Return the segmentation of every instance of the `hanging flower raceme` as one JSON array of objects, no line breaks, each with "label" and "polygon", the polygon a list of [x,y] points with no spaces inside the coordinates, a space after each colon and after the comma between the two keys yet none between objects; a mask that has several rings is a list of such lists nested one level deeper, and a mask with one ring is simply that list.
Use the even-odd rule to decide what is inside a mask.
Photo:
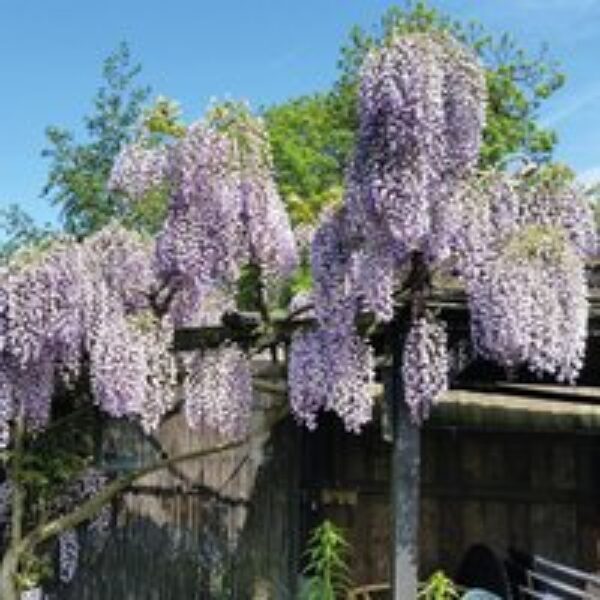
[{"label": "hanging flower raceme", "polygon": [[113,226],[96,234],[83,243],[87,253],[89,270],[96,275],[88,286],[85,308],[84,349],[89,360],[92,397],[101,408],[114,417],[138,416],[146,430],[156,428],[160,417],[173,405],[176,367],[167,346],[172,332],[166,320],[163,324],[150,314],[149,299],[156,285],[152,265],[152,248],[136,234]]},{"label": "hanging flower raceme", "polygon": [[287,212],[276,190],[274,180],[270,177],[258,182],[245,181],[240,184],[243,201],[243,219],[247,219],[250,262],[259,266],[263,275],[271,280],[275,280],[289,277],[298,265],[299,260],[296,242],[291,226]]},{"label": "hanging flower raceme", "polygon": [[87,341],[90,365],[91,388],[94,401],[107,413],[115,417],[133,416],[139,418],[145,430],[150,431],[158,426],[160,419],[175,403],[176,380],[176,365],[169,346],[173,330],[168,325],[160,323],[149,313],[140,313],[135,316],[127,316],[109,294],[101,298],[97,306],[96,321],[92,335]]},{"label": "hanging flower raceme", "polygon": [[357,307],[353,286],[354,255],[352,249],[352,241],[349,237],[345,211],[341,209],[331,213],[326,213],[314,235],[311,248],[311,270],[313,277],[313,298],[317,318],[322,327],[347,329],[352,326]]},{"label": "hanging flower raceme", "polygon": [[143,138],[123,147],[115,161],[107,184],[109,191],[122,193],[133,201],[138,201],[149,193],[164,185],[170,173],[170,155],[168,146],[151,145],[150,140]]},{"label": "hanging flower raceme", "polygon": [[443,36],[414,34],[392,37],[387,44],[369,55],[362,70],[359,97],[359,113],[360,123],[357,147],[350,175],[355,192],[350,195],[352,210],[361,213],[361,220],[374,220],[377,227],[385,229],[395,242],[406,251],[423,250],[431,233],[436,211],[452,190],[455,181],[475,166],[478,156],[485,111],[485,77],[474,57],[456,43]]},{"label": "hanging flower raceme", "polygon": [[[462,222],[467,212],[457,215],[441,210],[453,191],[477,163],[485,112],[485,76],[473,56],[445,36],[416,35],[396,36],[368,56],[362,69],[359,90],[359,130],[356,150],[348,172],[344,208],[324,218],[312,241],[311,264],[314,283],[313,296],[319,326],[316,330],[297,334],[292,341],[290,361],[290,392],[292,407],[299,420],[314,428],[319,409],[335,410],[349,429],[356,431],[370,418],[371,406],[368,385],[372,377],[371,350],[356,332],[355,322],[358,310],[371,311],[379,320],[388,321],[393,317],[395,276],[415,250],[424,254],[430,263],[445,260],[452,251],[487,242],[475,240]],[[422,419],[448,382],[444,331],[438,325],[419,320],[411,331],[405,354],[406,396],[416,420]]]},{"label": "hanging flower raceme", "polygon": [[17,406],[31,427],[38,428],[46,424],[50,413],[50,405],[57,373],[74,375],[78,370],[83,332],[83,291],[78,273],[83,263],[79,247],[69,240],[63,240],[43,249],[25,251],[15,256],[3,274],[0,285],[3,302],[3,324],[0,345],[0,429],[3,444],[7,443],[8,421],[17,415]]},{"label": "hanging flower raceme", "polygon": [[236,436],[245,432],[248,426],[253,403],[252,380],[248,358],[241,349],[233,344],[214,349],[210,349],[196,353],[187,361],[187,376],[182,390],[185,404],[185,413],[188,424],[193,428],[198,428],[204,425],[225,436]]},{"label": "hanging flower raceme", "polygon": [[347,429],[356,432],[370,419],[372,408],[369,385],[372,379],[372,352],[367,343],[357,334],[354,322],[358,307],[359,291],[356,285],[356,259],[352,251],[352,240],[348,233],[345,210],[339,210],[325,215],[314,236],[311,251],[311,264],[314,284],[312,298],[318,323],[316,329],[296,334],[292,339],[289,370],[290,398],[292,409],[297,418],[311,428],[315,427],[317,413],[321,408],[334,411],[342,418]]},{"label": "hanging flower raceme", "polygon": [[552,375],[563,381],[573,382],[582,366],[586,340],[588,311],[587,288],[583,262],[568,240],[564,230],[552,226],[530,225],[515,233],[494,260],[490,261],[483,273],[469,285],[469,304],[471,312],[472,337],[480,353],[502,364],[510,366],[525,364],[535,373]]},{"label": "hanging flower raceme", "polygon": [[203,296],[214,287],[227,287],[237,280],[246,253],[242,241],[242,227],[235,178],[229,169],[230,145],[225,137],[209,129],[203,124],[195,124],[189,128],[185,136],[173,150],[175,168],[173,172],[172,189],[167,218],[157,240],[157,259],[161,277],[185,289],[192,287],[200,305]]},{"label": "hanging flower raceme", "polygon": [[29,428],[38,429],[48,423],[52,398],[58,385],[71,385],[82,373],[81,367],[85,362],[89,365],[90,389],[94,402],[113,416],[138,416],[146,428],[156,427],[159,418],[172,404],[175,367],[167,347],[172,330],[157,321],[140,329],[140,316],[149,310],[149,298],[156,284],[152,267],[152,247],[136,234],[114,225],[80,243],[70,240],[57,241],[15,256],[0,278],[2,331],[0,338],[0,441],[4,447],[8,442],[9,423],[21,411]]},{"label": "hanging flower raceme", "polygon": [[[102,472],[94,468],[90,468],[84,472],[59,495],[54,499],[49,508],[54,517],[69,513],[84,502],[91,499],[107,485],[108,479]],[[64,530],[58,537],[58,580],[64,584],[69,583],[74,577],[79,566],[82,543],[80,536],[82,532],[82,527]],[[99,542],[105,539],[110,529],[113,511],[110,505],[105,505],[86,523],[85,530],[87,531],[86,544]]]},{"label": "hanging flower raceme", "polygon": [[457,271],[465,283],[468,294],[474,343],[479,353],[506,366],[526,365],[537,374],[549,374],[573,383],[582,365],[587,323],[587,289],[583,260],[595,254],[596,242],[592,211],[585,198],[571,185],[535,177],[512,177],[496,173],[485,173],[460,187],[446,207],[447,223],[445,244],[454,254]]},{"label": "hanging flower raceme", "polygon": [[149,298],[152,291],[159,286],[154,266],[154,244],[152,240],[134,231],[126,229],[114,221],[88,238],[82,244],[88,266],[87,268],[96,272],[101,276],[110,291],[118,296],[119,301],[127,312],[133,312],[148,308]]},{"label": "hanging flower raceme", "polygon": [[336,330],[324,330],[328,372],[328,391],[325,409],[335,412],[342,420],[347,430],[358,434],[364,425],[372,419],[373,398],[371,385],[374,379],[374,362],[372,348],[362,337],[355,332],[347,332]]},{"label": "hanging flower raceme", "polygon": [[157,256],[161,274],[167,280],[171,279],[186,297],[188,302],[178,304],[179,308],[186,307],[190,312],[174,314],[178,322],[192,319],[206,294],[215,288],[232,289],[244,265],[253,264],[259,267],[263,276],[271,280],[289,276],[298,263],[297,248],[287,213],[275,185],[267,139],[261,124],[247,113],[233,114],[229,120],[220,113],[207,122],[192,125],[185,136],[172,150],[173,169],[168,217],[157,242]]},{"label": "hanging flower raceme", "polygon": [[525,179],[520,186],[521,196],[519,222],[523,225],[536,225],[562,228],[566,233],[569,241],[573,246],[574,250],[583,258],[591,258],[597,256],[597,246],[596,225],[592,205],[580,187],[576,183],[562,182],[549,180],[531,184]]},{"label": "hanging flower raceme", "polygon": [[72,529],[68,529],[59,535],[58,539],[59,565],[59,571],[58,576],[61,583],[67,583],[71,581],[75,575],[79,563],[80,545],[76,530]]},{"label": "hanging flower raceme", "polygon": [[53,356],[79,343],[82,333],[82,321],[81,316],[82,294],[79,273],[83,265],[83,258],[77,245],[67,239],[56,243],[46,249],[33,250],[17,255],[11,262],[3,276],[2,282],[4,305],[4,335],[0,346],[15,365],[23,369],[49,355]]},{"label": "hanging flower raceme", "polygon": [[327,361],[324,353],[327,349],[323,344],[323,331],[317,330],[295,333],[291,342],[288,367],[289,399],[292,413],[299,422],[304,424],[311,430],[316,429],[318,413],[324,408],[327,398],[329,375],[327,371]]},{"label": "hanging flower raceme", "polygon": [[271,280],[288,277],[298,265],[298,250],[287,211],[279,195],[274,177],[273,165],[267,131],[262,121],[252,116],[246,107],[233,104],[227,104],[211,114],[211,122],[228,137],[232,144],[231,167],[238,178],[238,189],[240,204],[240,212],[248,255],[248,261],[261,268],[261,273]]},{"label": "hanging flower raceme", "polygon": [[366,241],[363,247],[354,258],[352,286],[355,294],[358,298],[362,310],[372,313],[378,321],[387,322],[393,318],[395,284],[398,261],[391,246],[383,243],[377,244],[376,240]]},{"label": "hanging flower raceme", "polygon": [[402,367],[402,375],[404,387],[404,398],[410,409],[413,421],[419,424],[428,417],[432,407],[448,388],[448,365],[447,334],[444,326],[428,317],[419,317],[412,322],[404,347]]},{"label": "hanging flower raceme", "polygon": [[0,448],[6,448],[10,440],[10,424],[14,417],[15,413],[15,409],[13,387],[13,379],[11,371],[8,365],[4,364],[0,367]]},{"label": "hanging flower raceme", "polygon": [[452,274],[458,276],[464,282],[476,279],[481,271],[509,236],[517,230],[520,225],[522,200],[519,195],[517,182],[502,173],[491,171],[462,179],[455,187],[454,191],[444,203],[440,204],[429,245],[429,255],[435,257],[434,263],[443,264],[445,260],[452,268]]},{"label": "hanging flower raceme", "polygon": [[373,403],[371,385],[373,378],[373,363],[372,350],[365,341],[352,330],[331,330],[320,327],[313,330],[297,332],[291,342],[288,377],[290,390],[290,404],[295,417],[310,429],[315,429],[318,415],[321,410],[334,411],[342,420],[347,430],[357,433],[371,420]]},{"label": "hanging flower raceme", "polygon": [[443,138],[445,157],[445,168],[450,176],[461,177],[473,170],[479,162],[483,128],[485,124],[487,97],[487,86],[485,72],[472,50],[447,35],[437,36],[438,60],[444,65],[443,97],[444,107],[444,131]]},{"label": "hanging flower raceme", "polygon": [[178,385],[176,360],[171,346],[174,333],[172,325],[168,317],[160,321],[148,311],[137,316],[131,324],[133,328],[136,341],[143,350],[146,370],[144,378],[145,390],[141,403],[139,418],[143,429],[147,432],[157,430],[163,416],[176,405]]}]

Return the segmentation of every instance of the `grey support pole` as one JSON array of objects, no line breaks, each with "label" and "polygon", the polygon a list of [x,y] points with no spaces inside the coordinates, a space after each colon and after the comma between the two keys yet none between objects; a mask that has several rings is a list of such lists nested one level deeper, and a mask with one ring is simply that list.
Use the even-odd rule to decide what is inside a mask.
[{"label": "grey support pole", "polygon": [[401,346],[401,337],[397,334],[394,345],[392,371],[386,382],[387,399],[391,409],[393,429],[393,443],[391,465],[391,502],[392,530],[391,569],[393,600],[417,600],[418,574],[420,481],[420,429],[412,422],[409,409],[404,401],[401,368],[402,351]]}]

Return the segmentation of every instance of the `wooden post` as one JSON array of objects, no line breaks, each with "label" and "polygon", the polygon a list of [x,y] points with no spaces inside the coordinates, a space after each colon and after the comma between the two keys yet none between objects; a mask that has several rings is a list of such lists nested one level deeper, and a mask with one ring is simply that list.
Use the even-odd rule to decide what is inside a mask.
[{"label": "wooden post", "polygon": [[393,428],[391,499],[392,535],[391,564],[392,600],[413,600],[417,598],[418,575],[420,478],[420,429],[412,422],[409,409],[404,400],[401,367],[402,357],[401,338],[397,335],[394,345],[392,371],[386,383],[387,400],[390,404]]}]

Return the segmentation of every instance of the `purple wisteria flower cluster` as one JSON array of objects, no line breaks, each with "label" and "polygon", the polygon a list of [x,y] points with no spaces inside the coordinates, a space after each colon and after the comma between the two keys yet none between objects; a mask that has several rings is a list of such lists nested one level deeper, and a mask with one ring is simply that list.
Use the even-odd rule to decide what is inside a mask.
[{"label": "purple wisteria flower cluster", "polygon": [[166,182],[169,192],[168,215],[156,242],[157,267],[160,277],[179,287],[178,294],[185,299],[176,299],[172,316],[176,324],[184,324],[196,318],[205,297],[216,288],[231,292],[243,266],[250,264],[257,265],[266,280],[278,280],[289,276],[298,264],[298,252],[287,212],[277,190],[267,137],[261,122],[249,114],[228,106],[212,113],[207,120],[193,123],[181,138],[171,144],[141,151],[138,142],[123,150],[110,178],[114,188],[129,194],[133,200]]},{"label": "purple wisteria flower cluster", "polygon": [[[108,479],[102,472],[94,468],[90,468],[66,489],[63,494],[54,500],[52,511],[56,514],[66,514],[83,502],[92,498],[107,485]],[[63,583],[68,583],[73,579],[79,566],[81,543],[80,537],[83,531],[83,527],[67,529],[58,536],[58,579]],[[104,505],[95,516],[84,525],[88,536],[87,541],[99,542],[105,539],[108,534],[113,516],[113,508],[109,505]]]},{"label": "purple wisteria flower cluster", "polygon": [[157,263],[163,279],[176,281],[180,288],[180,294],[186,294],[188,301],[182,305],[190,313],[173,315],[178,325],[194,317],[194,311],[200,310],[203,298],[214,286],[225,288],[235,282],[239,276],[243,258],[242,240],[242,225],[239,218],[239,207],[234,178],[230,176],[230,146],[226,137],[209,128],[203,122],[190,126],[184,138],[172,149],[174,170],[171,175],[172,189],[167,218],[157,238]]},{"label": "purple wisteria flower cluster", "polygon": [[484,73],[475,59],[469,52],[447,37],[421,34],[394,37],[385,45],[370,54],[362,69],[359,99],[360,126],[356,151],[350,170],[347,201],[359,224],[372,236],[373,230],[391,239],[399,256],[408,252],[426,250],[432,244],[438,212],[452,192],[457,181],[473,170],[477,163],[485,114],[486,89]]},{"label": "purple wisteria flower cluster", "polygon": [[404,399],[410,409],[413,421],[419,424],[429,416],[431,408],[441,394],[448,389],[448,368],[447,335],[444,325],[435,321],[429,315],[414,320],[408,333],[403,350],[402,373],[404,385]]},{"label": "purple wisteria flower cluster", "polygon": [[371,347],[356,333],[354,323],[359,298],[356,292],[356,277],[358,256],[353,252],[345,210],[326,214],[315,234],[311,250],[311,264],[314,282],[312,294],[318,324],[316,329],[297,332],[292,340],[288,375],[290,390],[290,403],[296,418],[311,428],[316,427],[316,415],[322,409],[334,411],[342,418],[347,429],[357,432],[371,419],[373,401],[369,386],[373,378],[373,359]]},{"label": "purple wisteria flower cluster", "polygon": [[[411,303],[402,370],[406,400],[416,421],[422,421],[447,387],[448,362],[444,327],[432,319],[427,307],[433,272],[442,271],[458,278],[468,296],[474,346],[478,353],[506,365],[526,364],[535,372],[573,381],[582,365],[587,321],[585,259],[597,251],[592,211],[583,194],[568,182],[477,170],[487,103],[485,73],[472,54],[447,36],[418,33],[392,37],[368,55],[362,68],[358,102],[359,127],[355,150],[347,171],[344,204],[326,212],[310,238],[312,324],[292,334],[288,377],[292,410],[298,420],[313,428],[320,410],[337,412],[349,430],[359,432],[372,414],[373,351],[356,326],[360,313],[370,312],[378,322],[392,322],[398,292]],[[42,427],[49,419],[50,405],[57,381],[70,386],[88,366],[93,400],[112,416],[138,418],[147,431],[156,428],[167,411],[183,400],[188,421],[195,428],[205,425],[229,436],[241,433],[252,409],[251,372],[246,352],[234,344],[193,354],[184,360],[184,389],[178,385],[178,369],[168,345],[175,327],[219,323],[226,310],[235,309],[238,281],[251,265],[261,278],[261,293],[277,288],[300,263],[296,241],[273,175],[273,164],[264,124],[238,105],[224,104],[168,142],[142,137],[118,156],[108,186],[136,201],[158,188],[168,197],[166,221],[153,241],[114,225],[81,242],[65,239],[15,257],[0,275],[0,445],[7,445],[10,421],[22,413],[30,427]]]},{"label": "purple wisteria flower cluster", "polygon": [[[381,321],[391,321],[394,313],[394,291],[398,273],[415,251],[426,255],[430,263],[449,253],[449,239],[442,222],[445,203],[463,179],[473,171],[477,163],[485,114],[486,86],[483,72],[471,54],[447,37],[416,34],[395,37],[368,56],[362,69],[359,96],[359,130],[356,150],[348,171],[344,205],[336,214],[325,216],[312,241],[311,263],[314,282],[313,297],[319,325],[317,330],[297,334],[292,342],[290,368],[291,405],[298,419],[314,427],[317,413],[322,408],[337,411],[349,430],[358,431],[370,418],[371,349],[358,335],[354,324],[358,311],[370,311]],[[438,326],[418,317],[410,330],[404,369],[406,396],[415,417],[424,415],[445,387],[447,366],[445,338]],[[346,385],[339,380],[338,373],[347,378]]]},{"label": "purple wisteria flower cluster", "polygon": [[[58,536],[58,579],[63,583],[67,583],[72,580],[76,573],[79,565],[81,541],[80,536],[85,529],[87,533],[87,541],[102,542],[108,534],[113,516],[113,508],[109,505],[105,505],[89,520],[82,526],[76,529],[67,529]],[[45,506],[47,513],[56,517],[67,514],[83,502],[92,498],[104,488],[108,482],[106,475],[94,468],[89,468],[65,488],[61,493]],[[5,529],[9,526],[11,514],[11,502],[13,491],[13,484],[9,478],[0,484],[0,527]]]},{"label": "purple wisteria flower cluster", "polygon": [[218,348],[196,353],[186,361],[188,370],[183,387],[183,395],[185,399],[185,412],[188,424],[195,429],[206,426],[225,435],[236,436],[245,433],[249,424],[252,407],[252,379],[249,362],[245,353],[234,345],[228,345]]},{"label": "purple wisteria flower cluster", "polygon": [[[169,195],[167,218],[156,238],[152,240],[113,224],[80,242],[66,238],[14,257],[0,279],[0,443],[7,445],[10,421],[21,411],[29,427],[41,428],[49,421],[52,396],[58,383],[71,386],[83,372],[88,373],[92,400],[111,416],[137,418],[148,432],[158,426],[162,416],[180,400],[176,362],[170,346],[175,326],[208,323],[217,324],[226,310],[235,308],[235,285],[245,265],[255,265],[266,283],[275,283],[289,276],[299,261],[288,215],[276,188],[268,142],[262,123],[248,113],[227,106],[204,121],[192,124],[178,140],[160,143],[147,136],[122,149],[111,174],[109,188],[129,196],[135,202],[159,187]],[[241,432],[252,402],[250,371],[245,353],[234,346],[211,352],[185,366],[190,371],[184,399],[190,424],[196,428],[203,423],[225,434]]]},{"label": "purple wisteria flower cluster", "polygon": [[112,416],[139,416],[147,427],[157,426],[159,418],[171,403],[175,378],[174,360],[168,346],[171,330],[143,315],[148,313],[148,293],[155,283],[151,266],[152,246],[138,235],[112,224],[108,229],[97,233],[81,243],[66,239],[52,243],[50,247],[22,253],[12,260],[0,282],[4,325],[0,340],[0,428],[3,444],[8,443],[8,423],[20,410],[31,428],[42,428],[49,419],[52,398],[58,382],[68,386],[78,379],[83,363],[89,364],[90,384],[93,400]]},{"label": "purple wisteria flower cluster", "polygon": [[536,375],[548,374],[573,383],[582,365],[587,331],[587,286],[583,260],[596,254],[596,232],[592,210],[583,193],[566,179],[480,171],[477,167],[485,117],[486,88],[484,71],[469,52],[445,36],[414,34],[394,37],[367,57],[362,69],[359,93],[359,129],[356,149],[348,170],[344,204],[334,215],[327,214],[313,237],[311,259],[314,282],[313,297],[319,328],[297,334],[292,341],[290,370],[291,402],[297,418],[314,428],[319,409],[337,410],[349,429],[358,430],[367,417],[369,374],[354,378],[341,411],[331,400],[335,373],[355,369],[356,353],[343,352],[358,337],[354,323],[358,313],[366,310],[383,322],[394,317],[394,294],[403,275],[409,274],[416,258],[429,275],[407,281],[412,315],[403,353],[404,396],[416,423],[421,421],[448,386],[448,364],[445,329],[427,313],[428,288],[432,273],[441,271],[458,278],[468,296],[474,349],[480,354],[507,366],[526,364]]},{"label": "purple wisteria flower cluster", "polygon": [[506,366],[525,364],[537,375],[548,374],[564,381],[574,382],[582,366],[587,334],[587,286],[584,261],[596,254],[596,236],[592,209],[584,194],[574,185],[567,181],[531,181],[526,178],[497,173],[483,173],[464,182],[447,204],[446,235],[447,248],[453,253],[455,272],[463,281],[468,294],[473,343],[479,353]]},{"label": "purple wisteria flower cluster", "polygon": [[288,371],[291,409],[296,418],[310,429],[314,429],[317,424],[317,416],[320,410],[331,410],[340,416],[349,431],[358,432],[371,419],[373,402],[372,391],[369,386],[373,378],[373,359],[371,347],[354,331],[330,329],[320,327],[314,330],[296,332],[292,340]]},{"label": "purple wisteria flower cluster", "polygon": [[140,200],[150,192],[168,182],[170,156],[166,146],[152,145],[150,140],[141,139],[123,147],[113,165],[108,183],[109,191],[122,193],[133,201]]},{"label": "purple wisteria flower cluster", "polygon": [[538,374],[550,374],[563,381],[574,382],[583,364],[588,318],[587,286],[583,262],[560,228],[536,225],[522,228],[509,239],[496,258],[488,263],[480,276],[469,283],[472,336],[476,348],[481,354],[508,366],[527,364],[532,371]]},{"label": "purple wisteria flower cluster", "polygon": [[76,573],[79,562],[80,544],[76,530],[72,529],[68,529],[59,535],[58,542],[59,563],[58,576],[59,580],[63,583],[68,583],[73,579]]}]

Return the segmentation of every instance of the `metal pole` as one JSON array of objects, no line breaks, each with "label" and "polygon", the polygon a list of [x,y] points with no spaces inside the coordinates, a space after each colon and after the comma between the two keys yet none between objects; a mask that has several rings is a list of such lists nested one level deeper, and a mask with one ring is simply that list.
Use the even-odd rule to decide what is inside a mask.
[{"label": "metal pole", "polygon": [[400,335],[395,335],[393,355],[392,371],[386,385],[388,400],[391,409],[393,429],[391,500],[392,528],[392,546],[391,567],[393,600],[413,600],[417,599],[418,573],[418,557],[419,545],[418,540],[420,488],[420,429],[412,422],[408,407],[404,401],[401,367],[402,361],[402,341]]}]

